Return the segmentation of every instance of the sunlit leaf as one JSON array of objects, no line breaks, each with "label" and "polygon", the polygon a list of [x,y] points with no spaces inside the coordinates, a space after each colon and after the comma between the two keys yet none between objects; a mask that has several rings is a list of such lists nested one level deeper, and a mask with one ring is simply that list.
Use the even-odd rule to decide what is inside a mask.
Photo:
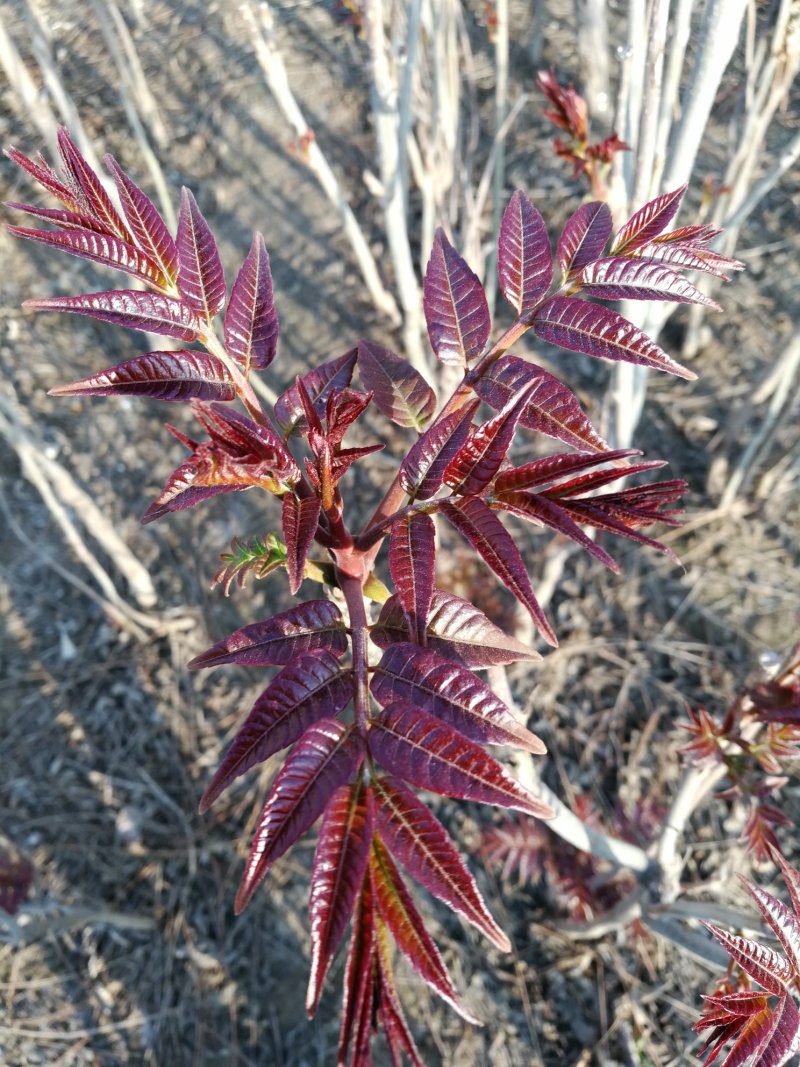
[{"label": "sunlit leaf", "polygon": [[278,320],[273,301],[272,279],[269,258],[263,236],[257,232],[253,238],[250,250],[234,282],[225,316],[224,329],[226,347],[230,355],[249,373],[250,368],[262,370],[268,367],[275,357],[279,330]]},{"label": "sunlit leaf", "polygon": [[157,288],[165,288],[166,279],[158,266],[137,248],[112,235],[99,233],[93,230],[75,228],[63,231],[55,230],[40,230],[16,226],[7,226],[8,231],[15,236],[59,249],[77,257],[116,269],[143,280]]},{"label": "sunlit leaf", "polygon": [[517,190],[512,196],[504,212],[500,228],[498,243],[498,270],[501,292],[522,318],[526,317],[548,290],[552,282],[553,274],[552,254],[546,227],[541,214],[521,190]]},{"label": "sunlit leaf", "polygon": [[[506,633],[489,620],[483,612],[468,601],[445,591],[434,589],[428,616],[426,643],[431,650],[471,668],[483,668],[495,665],[504,665],[521,660],[533,660],[541,658],[537,652]],[[371,638],[381,649],[388,649],[392,644],[404,641],[407,636],[404,613],[397,596],[393,596],[384,604],[377,622],[371,631]]]},{"label": "sunlit leaf", "polygon": [[550,299],[537,311],[533,326],[535,334],[545,341],[563,348],[606,359],[631,363],[670,373],[689,380],[696,380],[696,375],[673,360],[639,328],[612,310],[576,298],[556,296]]},{"label": "sunlit leaf", "polygon": [[433,424],[410,449],[401,463],[399,478],[401,486],[408,495],[419,500],[425,500],[435,495],[443,483],[444,473],[449,463],[467,439],[472,419],[481,401],[475,400]]},{"label": "sunlit leaf", "polygon": [[235,914],[241,914],[272,864],[282,855],[309,829],[324,810],[337,789],[352,780],[363,757],[363,742],[359,735],[336,721],[323,719],[307,729],[278,774],[259,818],[252,846],[234,906]]},{"label": "sunlit leaf", "polygon": [[306,1011],[311,1018],[315,1014],[327,972],[341,940],[356,903],[368,863],[372,838],[373,810],[371,790],[362,783],[341,786],[332,797],[326,809],[317,844],[312,872],[309,912],[311,943],[311,968],[306,1000]]},{"label": "sunlit leaf", "polygon": [[237,395],[226,366],[214,357],[199,351],[150,352],[76,382],[50,390],[49,395],[59,396],[78,395],[134,395],[169,401],[187,401],[192,399],[230,401]]},{"label": "sunlit leaf", "polygon": [[409,624],[411,632],[420,643],[424,643],[424,636],[433,589],[435,556],[435,526],[430,516],[423,514],[403,516],[391,526],[389,549],[389,561],[390,573]]},{"label": "sunlit leaf", "polygon": [[508,774],[499,762],[489,755],[475,742],[465,737],[438,717],[408,704],[399,703],[390,706],[372,720],[368,743],[374,757],[387,771],[417,787],[457,799],[465,799],[520,811],[545,819],[552,817],[552,811]]},{"label": "sunlit leaf", "polygon": [[592,262],[580,274],[581,292],[588,296],[608,300],[621,300],[640,299],[702,304],[721,311],[720,306],[665,263],[636,258],[606,257]]},{"label": "sunlit leaf", "polygon": [[535,754],[543,754],[546,750],[542,741],[518,722],[500,698],[470,670],[429,650],[407,643],[397,643],[387,649],[372,676],[371,689],[376,700],[385,706],[399,702],[421,708],[433,714],[468,738],[481,744],[515,745]]},{"label": "sunlit leaf", "polygon": [[174,285],[178,275],[178,258],[176,246],[162,217],[150,199],[122,169],[112,155],[105,155],[104,162],[114,177],[124,213],[133,238],[146,255],[159,265],[165,277]]},{"label": "sunlit leaf", "polygon": [[436,398],[433,390],[413,366],[387,348],[361,340],[358,347],[358,363],[361,379],[367,389],[373,391],[375,404],[384,416],[401,426],[411,428],[421,432],[432,417],[436,404]]},{"label": "sunlit leaf", "polygon": [[425,805],[400,781],[390,778],[380,778],[375,783],[377,798],[376,810],[377,828],[389,851],[422,886],[478,928],[502,951],[510,951],[510,942],[489,913],[473,878],[444,828]]},{"label": "sunlit leaf", "polygon": [[297,605],[266,620],[248,625],[235,631],[189,662],[189,669],[200,669],[233,662],[248,666],[286,665],[300,653],[317,649],[326,649],[340,656],[347,650],[347,638],[341,614],[338,608],[329,600],[314,600]]},{"label": "sunlit leaf", "polygon": [[182,298],[195,312],[209,323],[223,307],[226,297],[226,289],[223,270],[215,239],[190,190],[183,186],[181,193],[181,201],[176,242],[179,263],[178,286]]},{"label": "sunlit leaf", "polygon": [[604,250],[612,231],[612,217],[608,205],[602,201],[594,201],[582,205],[568,220],[558,241],[557,258],[563,276],[576,273],[600,256]]},{"label": "sunlit leaf", "polygon": [[177,300],[161,294],[124,290],[117,290],[67,297],[27,300],[22,304],[28,310],[62,312],[83,315],[129,328],[178,338],[184,341],[196,340],[201,327],[194,313],[189,307]]},{"label": "sunlit leaf", "polygon": [[286,562],[289,574],[290,592],[297,593],[304,576],[306,560],[310,549],[313,544],[321,510],[320,499],[314,495],[300,499],[290,492],[283,495],[282,506],[282,526],[287,552]]},{"label": "sunlit leaf", "polygon": [[515,543],[501,522],[486,504],[476,496],[455,501],[442,501],[440,509],[447,519],[465,538],[491,569],[527,609],[540,632],[549,644],[557,646],[557,638],[537,601],[528,576],[524,561]]},{"label": "sunlit leaf", "polygon": [[476,1025],[481,1024],[462,1004],[438,950],[429,934],[396,866],[379,836],[373,839],[370,861],[370,873],[374,899],[381,916],[398,947],[414,969],[432,989],[466,1020]]},{"label": "sunlit leaf", "polygon": [[667,227],[679,208],[687,187],[683,185],[677,189],[657,197],[646,204],[630,218],[617,235],[611,249],[613,255],[628,253],[658,236]]},{"label": "sunlit leaf", "polygon": [[439,360],[444,364],[460,367],[480,355],[488,341],[491,325],[487,300],[479,279],[449,242],[443,230],[437,229],[424,280],[424,309],[431,345]]},{"label": "sunlit leaf", "polygon": [[[342,356],[324,363],[302,376],[302,382],[318,416],[323,416],[328,396],[332,393],[350,385],[357,358],[357,349],[353,349]],[[309,428],[302,401],[297,386],[293,385],[278,398],[274,407],[276,421],[287,437],[296,432],[305,432]]]},{"label": "sunlit leaf", "polygon": [[224,757],[200,802],[199,811],[205,812],[229,785],[248,770],[299,739],[310,725],[321,718],[333,719],[347,706],[353,695],[352,671],[343,669],[336,656],[325,648],[316,651],[297,654],[273,679],[256,701]]},{"label": "sunlit leaf", "polygon": [[528,395],[527,403],[520,417],[521,424],[537,432],[545,434],[581,451],[603,452],[610,447],[594,427],[582,408],[576,396],[553,375],[527,360],[511,355],[500,357],[475,384],[475,389],[481,399],[497,410],[505,408],[522,389],[532,383],[537,384]]}]

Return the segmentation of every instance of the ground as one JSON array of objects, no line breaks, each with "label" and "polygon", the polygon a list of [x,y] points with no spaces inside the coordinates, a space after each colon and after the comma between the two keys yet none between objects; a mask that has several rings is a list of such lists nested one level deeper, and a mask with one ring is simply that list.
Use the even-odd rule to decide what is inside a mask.
[{"label": "ground", "polygon": [[[87,320],[25,315],[22,299],[111,287],[105,275],[3,234],[2,398],[21,412],[26,431],[89,492],[155,580],[157,629],[142,633],[118,627],[85,589],[94,587],[7,443],[0,439],[4,525],[0,545],[0,752],[0,836],[35,865],[34,903],[77,909],[23,946],[0,945],[0,1059],[6,1065],[330,1065],[335,1059],[340,963],[317,1019],[309,1024],[302,1009],[308,961],[306,916],[311,838],[279,863],[243,918],[233,918],[232,903],[254,819],[274,766],[253,774],[203,817],[196,805],[238,720],[260,688],[254,672],[226,669],[199,677],[184,670],[186,661],[223,633],[275,610],[283,593],[266,582],[226,599],[208,588],[219,554],[235,535],[262,533],[264,521],[247,493],[141,528],[137,519],[181,456],[162,421],[188,426],[188,414],[145,402],[52,400],[45,390],[136,354],[141,338]],[[584,793],[603,811],[667,805],[681,773],[679,724],[688,704],[719,713],[765,651],[786,649],[797,638],[799,518],[796,419],[786,418],[739,501],[718,507],[727,475],[767,409],[755,396],[786,345],[797,314],[799,176],[793,174],[771,193],[743,230],[738,254],[749,269],[721,294],[723,305],[694,364],[699,383],[654,380],[637,444],[691,484],[686,530],[667,537],[683,566],[637,548],[620,551],[621,578],[572,555],[549,609],[561,646],[540,665],[511,673],[512,691],[550,747],[544,779],[568,801]],[[281,326],[280,359],[265,376],[274,389],[317,361],[343,353],[361,334],[397,347],[401,343],[372,309],[334,214],[290,143],[293,138],[266,90],[236,4],[142,0],[122,6],[171,138],[160,154],[171,189],[190,184],[217,235],[230,282],[258,226],[270,247]],[[485,1028],[469,1028],[404,973],[403,991],[426,1062],[461,1066],[695,1062],[690,1028],[714,974],[664,941],[623,931],[586,944],[557,929],[559,900],[546,882],[504,885],[492,867],[477,874],[484,894],[515,945],[511,956],[488,948],[441,908],[426,909],[453,976]],[[318,138],[352,197],[390,282],[378,213],[361,175],[374,165],[363,70],[363,44],[318,4],[275,4],[289,72]],[[65,0],[40,6],[59,70],[91,136],[147,185],[92,5]],[[539,203],[553,235],[584,192],[548,149],[552,133],[535,99],[510,133],[508,186],[521,185]],[[692,823],[684,878],[724,905],[742,902],[731,875],[742,869],[741,810],[719,803],[706,806]],[[544,64],[580,79],[567,4],[553,3],[544,30]],[[6,83],[0,82],[0,136],[32,154],[42,142]],[[697,182],[720,169],[736,85],[734,76],[711,129]],[[516,5],[512,91],[531,90],[534,73],[526,49],[528,5]],[[607,375],[575,357],[558,366],[596,413]],[[439,805],[440,816],[471,845],[492,817],[472,806]],[[22,4],[5,0],[0,15],[27,60],[32,56]],[[797,112],[788,107],[769,136],[770,159],[787,142]],[[478,1],[464,5],[478,59],[487,54]],[[4,163],[5,197],[29,199],[27,182]],[[795,778],[780,796],[796,826],[800,795]],[[685,316],[671,321],[664,344],[678,355]],[[479,62],[478,101],[489,114],[492,85]],[[123,582],[96,545],[91,546],[127,596]],[[785,850],[797,862],[797,835],[788,831]],[[356,486],[366,502],[375,489],[374,478]],[[542,537],[531,546],[545,560],[550,549]]]}]

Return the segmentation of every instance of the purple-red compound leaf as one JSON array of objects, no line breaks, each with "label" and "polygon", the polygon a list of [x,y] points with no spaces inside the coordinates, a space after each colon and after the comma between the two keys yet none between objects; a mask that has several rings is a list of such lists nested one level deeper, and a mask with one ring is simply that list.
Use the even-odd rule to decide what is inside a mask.
[{"label": "purple-red compound leaf", "polygon": [[61,312],[83,315],[131,329],[179,338],[184,341],[196,340],[201,327],[193,311],[183,303],[165,295],[127,290],[118,290],[67,297],[27,300],[22,303],[27,310]]},{"label": "purple-red compound leaf", "polygon": [[491,325],[487,298],[479,279],[450,243],[442,229],[437,229],[424,280],[424,310],[429,336],[433,350],[442,363],[463,368],[464,364],[480,355],[488,341]]},{"label": "purple-red compound leaf", "polygon": [[547,301],[537,312],[533,325],[536,335],[547,342],[569,350],[615,361],[622,361],[670,373],[688,380],[696,380],[696,375],[673,360],[639,328],[612,310],[576,298],[556,296]]},{"label": "purple-red compound leaf", "polygon": [[[486,615],[471,603],[453,594],[434,589],[429,612],[426,639],[427,647],[440,655],[474,669],[481,669],[496,665],[506,665],[520,660],[531,661],[541,658],[537,652],[503,631],[488,619]],[[386,601],[370,636],[373,642],[382,649],[387,649],[393,644],[403,642],[407,635],[404,612],[396,594]]]},{"label": "purple-red compound leaf", "polygon": [[523,320],[547,292],[553,280],[553,264],[547,229],[541,214],[521,190],[517,190],[512,196],[503,214],[498,241],[498,271],[501,291]]},{"label": "purple-red compound leaf", "polygon": [[182,299],[200,316],[210,323],[222,308],[226,298],[226,289],[222,265],[215,239],[190,190],[183,186],[181,193],[181,201],[176,241],[179,263],[178,286]]},{"label": "purple-red compound leaf", "polygon": [[80,190],[80,196],[87,212],[111,234],[116,235],[129,243],[131,236],[125,223],[114,206],[100,179],[82,155],[72,140],[67,129],[63,126],[58,129],[57,135],[58,145],[64,166],[64,172],[70,176],[76,189]]},{"label": "purple-red compound leaf", "polygon": [[558,440],[581,451],[603,452],[609,450],[609,445],[596,430],[583,410],[576,396],[553,375],[527,360],[511,355],[502,356],[473,386],[481,399],[497,410],[505,408],[522,389],[534,382],[539,383],[528,397],[527,403],[520,417],[520,422],[528,428]]},{"label": "purple-red compound leaf", "polygon": [[564,277],[578,272],[599,257],[604,250],[612,231],[612,217],[608,205],[602,201],[594,201],[582,205],[568,220],[559,239],[557,249],[557,257],[560,268]]},{"label": "purple-red compound leaf", "polygon": [[176,285],[178,274],[178,258],[176,246],[162,217],[150,199],[122,169],[112,155],[106,155],[103,160],[114,178],[124,213],[133,238],[145,254],[159,265],[164,275],[172,285]]},{"label": "purple-red compound leaf", "polygon": [[446,468],[467,439],[472,419],[480,404],[480,400],[473,400],[463,407],[433,424],[410,449],[401,464],[399,475],[400,484],[408,495],[419,500],[425,500],[435,495],[442,485]]},{"label": "purple-red compound leaf", "polygon": [[325,812],[317,844],[312,872],[309,912],[311,944],[311,967],[305,1007],[310,1018],[315,1015],[327,972],[339,945],[357,900],[368,864],[373,830],[373,807],[371,791],[362,782],[340,787],[332,797]]},{"label": "purple-red compound leaf", "polygon": [[90,230],[96,233],[106,233],[105,228],[94,219],[89,216],[80,214],[63,208],[59,209],[52,209],[14,201],[6,201],[5,206],[51,223],[64,230]]},{"label": "purple-red compound leaf", "polygon": [[376,700],[385,706],[400,702],[422,708],[456,729],[466,737],[480,744],[515,745],[535,754],[544,754],[546,749],[542,741],[517,721],[502,700],[473,672],[429,650],[406,642],[388,647],[373,674],[371,690]]},{"label": "purple-red compound leaf", "polygon": [[780,996],[784,994],[793,980],[793,973],[789,962],[777,952],[750,939],[730,933],[712,923],[702,921],[704,925],[720,943],[726,951],[753,980],[769,993]]},{"label": "purple-red compound leaf", "polygon": [[[40,185],[56,199],[60,201],[72,213],[83,215],[87,214],[84,199],[78,190],[72,185],[67,183],[48,165],[40,154],[38,161],[31,160],[16,148],[10,146],[3,150],[3,154],[33,177]],[[95,226],[104,233],[106,229],[93,220]],[[27,210],[26,206],[21,210]]]},{"label": "purple-red compound leaf", "polygon": [[682,275],[663,263],[637,258],[612,257],[597,259],[583,270],[580,277],[581,293],[600,299],[613,300],[640,299],[702,304],[721,311],[720,306],[685,279]]},{"label": "purple-red compound leaf", "polygon": [[517,425],[533,393],[539,391],[541,380],[528,380],[507,403],[499,413],[481,425],[473,429],[464,444],[448,465],[444,477],[445,483],[456,493],[466,495],[479,494],[489,483],[500,468],[511,445]]},{"label": "purple-red compound leaf", "polygon": [[378,964],[378,1013],[383,1026],[393,1067],[404,1067],[402,1051],[408,1056],[412,1067],[425,1067],[414,1041],[403,1012],[393,972],[388,933],[385,924],[379,918],[376,924],[376,949]]},{"label": "purple-red compound leaf", "polygon": [[99,233],[94,230],[74,228],[66,231],[40,230],[16,226],[7,226],[8,231],[15,236],[59,249],[77,257],[116,269],[143,280],[155,288],[164,289],[167,281],[158,266],[137,248],[115,236]]},{"label": "purple-red compound leaf", "polygon": [[657,237],[661,234],[677,212],[687,187],[684,185],[675,190],[661,195],[646,204],[630,218],[617,235],[611,249],[613,255],[627,254]]},{"label": "purple-red compound leaf", "polygon": [[[621,461],[635,455],[642,455],[639,450],[629,449],[625,450],[610,451],[600,455],[562,453],[535,460],[520,467],[501,471],[494,480],[492,492],[497,494],[542,486],[564,476],[590,468]],[[619,477],[625,476],[627,468],[623,466],[619,468]]]},{"label": "purple-red compound leaf", "polygon": [[272,279],[268,252],[262,235],[256,231],[249,251],[232,287],[231,295],[225,316],[224,329],[225,341],[228,352],[244,369],[246,374],[252,369],[265,370],[275,358],[279,329],[278,318],[274,307]]},{"label": "purple-red compound leaf", "polygon": [[558,643],[554,633],[535,596],[520,552],[507,530],[487,505],[476,496],[455,501],[442,501],[440,508],[441,512],[472,546],[491,569],[528,610],[535,624],[546,641],[555,647]]},{"label": "purple-red compound leaf", "polygon": [[312,723],[322,718],[333,719],[347,706],[353,695],[352,671],[343,669],[336,656],[325,648],[297,655],[275,677],[257,700],[224,757],[200,802],[199,811],[204,813],[229,785],[253,766],[298,740]]},{"label": "purple-red compound leaf", "polygon": [[340,610],[328,600],[314,600],[293,607],[266,620],[248,625],[232,633],[192,660],[187,666],[193,670],[217,666],[227,663],[236,663],[246,666],[264,666],[289,664],[299,653],[319,649],[326,649],[339,657],[347,650],[347,637]]},{"label": "purple-red compound leaf", "polygon": [[154,521],[168,514],[192,507],[219,494],[241,491],[250,488],[251,484],[233,482],[227,483],[220,481],[216,484],[202,484],[199,478],[199,469],[197,463],[191,458],[180,465],[171,475],[159,496],[146,510],[139,521],[144,525]]},{"label": "purple-red compound leaf", "polygon": [[375,781],[377,829],[383,841],[393,856],[399,860],[411,876],[435,897],[441,900],[475,926],[502,951],[510,951],[510,941],[491,916],[473,878],[443,826],[413,792],[396,779],[382,778]]},{"label": "purple-red compound leaf", "polygon": [[[328,396],[350,386],[357,359],[357,349],[354,348],[342,356],[324,363],[302,376],[302,382],[318,416],[323,417]],[[287,438],[295,432],[308,432],[308,423],[299,390],[295,384],[278,397],[274,407],[275,418]]]},{"label": "purple-red compound leaf", "polygon": [[287,551],[286,561],[289,577],[290,591],[296,594],[303,580],[306,561],[315,536],[320,515],[321,507],[319,497],[313,496],[300,499],[290,492],[285,494],[282,499],[282,528]]},{"label": "purple-red compound leaf", "polygon": [[727,271],[744,269],[744,264],[739,261],[719,255],[713,255],[706,249],[687,244],[664,244],[653,241],[636,250],[637,258],[664,263],[682,270],[695,270],[711,274],[725,281],[730,280]]},{"label": "purple-red compound leaf", "polygon": [[432,388],[411,364],[385,347],[360,340],[358,347],[358,363],[360,376],[364,386],[374,394],[374,402],[383,415],[398,425],[421,432],[430,420],[436,408],[436,397]]},{"label": "purple-red compound leaf", "polygon": [[277,775],[257,825],[254,840],[234,906],[235,914],[241,914],[272,864],[282,855],[309,829],[324,810],[336,790],[352,780],[363,757],[363,742],[360,736],[338,722],[324,718],[308,728]]},{"label": "purple-red compound leaf", "polygon": [[403,517],[391,525],[389,549],[389,563],[390,573],[408,622],[411,634],[419,644],[424,644],[428,612],[433,591],[435,555],[435,528],[433,520],[426,514],[412,514]]},{"label": "purple-red compound leaf", "polygon": [[518,491],[505,493],[492,498],[491,505],[494,509],[503,510],[536,524],[546,526],[569,538],[581,546],[592,556],[615,573],[619,573],[619,566],[608,553],[587,536],[563,508],[543,496],[527,492]]},{"label": "purple-red compound leaf", "polygon": [[150,352],[76,382],[49,390],[49,395],[58,396],[81,395],[113,395],[142,396],[167,401],[183,402],[194,399],[203,400],[232,401],[237,393],[225,364],[213,356],[196,350]]},{"label": "purple-red compound leaf", "polygon": [[430,936],[397,868],[380,837],[374,836],[369,866],[374,899],[380,915],[400,950],[423,980],[462,1017],[475,1025],[482,1025],[462,1004],[437,947]]},{"label": "purple-red compound leaf", "polygon": [[795,913],[775,896],[749,880],[744,879],[744,883],[748,891],[755,901],[765,920],[779,941],[796,975],[800,978],[800,916]]},{"label": "purple-red compound leaf", "polygon": [[438,717],[411,705],[399,703],[387,708],[372,721],[368,739],[369,748],[380,765],[392,774],[416,787],[457,799],[463,799],[517,810],[544,819],[554,817],[551,809],[510,776],[498,761],[489,755],[476,743],[465,737]]},{"label": "purple-red compound leaf", "polygon": [[365,877],[358,900],[353,922],[353,930],[346,964],[339,1044],[337,1054],[337,1067],[348,1067],[348,1053],[352,1045],[353,1051],[349,1063],[350,1067],[371,1067],[369,1048],[371,1030],[373,1019],[377,968],[375,947],[377,921],[370,879]]},{"label": "purple-red compound leaf", "polygon": [[771,1027],[758,1058],[759,1067],[781,1067],[800,1051],[800,1012],[792,996],[788,992],[780,1001],[774,1010]]}]

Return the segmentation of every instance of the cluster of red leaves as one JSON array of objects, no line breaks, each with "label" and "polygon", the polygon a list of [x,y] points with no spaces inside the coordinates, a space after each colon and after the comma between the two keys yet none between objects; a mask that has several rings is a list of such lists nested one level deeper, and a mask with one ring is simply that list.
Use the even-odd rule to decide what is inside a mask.
[{"label": "cluster of red leaves", "polygon": [[[701,1017],[693,1026],[699,1032],[710,1031],[700,1055],[706,1054],[706,1067],[718,1058],[729,1041],[734,1042],[719,1067],[780,1067],[800,1051],[800,1012],[794,998],[800,988],[800,871],[790,865],[775,849],[772,855],[782,874],[790,896],[791,907],[787,906],[771,893],[745,879],[744,883],[769,928],[778,940],[782,953],[750,939],[730,933],[710,923],[704,923],[747,977],[733,985],[730,981],[705,999],[706,1006]],[[760,989],[753,989],[749,980],[753,980]]]},{"label": "cluster of red leaves", "polygon": [[[729,786],[717,795],[722,799],[745,799],[749,805],[748,817],[742,836],[747,848],[761,862],[780,850],[775,828],[791,826],[790,820],[774,799],[786,781],[784,763],[800,758],[800,647],[773,676],[746,686],[729,707],[721,720],[715,719],[706,709],[688,710],[689,722],[682,725],[693,737],[681,750],[696,762],[716,762],[725,764]],[[755,732],[750,728],[755,724],[760,728]]]},{"label": "cluster of red leaves", "polygon": [[[446,831],[410,787],[547,818],[550,809],[520,785],[482,746],[515,744],[540,755],[545,748],[474,671],[538,656],[498,628],[476,606],[434,587],[436,552],[432,514],[440,513],[529,612],[545,642],[556,644],[555,635],[535,596],[524,557],[498,514],[506,513],[570,537],[607,566],[618,569],[608,551],[586,535],[584,526],[667,551],[642,531],[659,522],[676,523],[674,503],[686,488],[679,480],[613,490],[612,482],[662,466],[659,462],[630,462],[633,451],[611,452],[570,390],[548,371],[505,351],[526,330],[561,348],[694,378],[641,331],[615,311],[582,298],[709,302],[681,273],[686,269],[722,274],[741,265],[711,251],[709,228],[691,226],[665,233],[685,190],[665,194],[641,208],[612,239],[612,219],[605,203],[584,204],[567,222],[553,257],[543,218],[522,191],[513,195],[503,217],[498,248],[500,289],[516,312],[515,323],[492,345],[489,306],[482,284],[440,229],[424,277],[424,311],[432,347],[439,360],[463,371],[462,381],[438,413],[432,388],[406,359],[367,341],[295,379],[268,412],[259,402],[250,377],[273,363],[279,334],[267,250],[258,233],[228,295],[216,241],[192,194],[184,190],[174,239],[148,196],[108,157],[120,204],[114,203],[65,130],[59,131],[61,173],[10,148],[7,154],[62,204],[58,209],[12,204],[55,229],[10,228],[17,235],[132,274],[144,287],[25,302],[29,309],[75,313],[200,345],[178,351],[151,352],[57,390],[58,395],[137,395],[190,403],[207,438],[198,441],[170,427],[189,452],[143,517],[147,522],[223,493],[260,489],[280,501],[280,531],[248,546],[237,540],[218,578],[227,589],[234,578],[286,569],[293,594],[306,578],[338,586],[347,605],[347,620],[333,599],[313,599],[232,633],[191,662],[194,669],[228,663],[279,668],[255,703],[202,798],[202,811],[247,770],[292,745],[262,807],[235,906],[242,911],[274,863],[322,816],[311,884],[311,975],[306,1008],[313,1015],[329,968],[352,916],[353,930],[347,962],[339,1064],[368,1065],[373,1030],[383,1028],[395,1063],[420,1060],[401,1010],[392,973],[389,938],[435,991],[469,1019],[396,864],[502,948],[509,947]],[[356,533],[340,485],[350,467],[381,446],[346,447],[344,437],[371,404],[383,417],[417,434],[373,518]],[[514,467],[508,454],[520,426],[548,436],[570,450]],[[388,538],[391,596],[372,572],[379,550]],[[365,596],[385,601],[376,622],[370,622]],[[496,413],[475,423],[481,401]]]},{"label": "cluster of red leaves", "polygon": [[569,142],[557,137],[554,141],[554,152],[573,164],[573,177],[586,174],[595,196],[600,197],[604,194],[604,175],[617,152],[630,150],[628,145],[619,138],[616,132],[599,142],[591,143],[589,139],[589,120],[587,103],[571,84],[565,89],[559,84],[551,67],[550,72],[542,71],[537,75],[537,85],[549,102],[551,109],[543,113],[556,126],[569,134]]}]

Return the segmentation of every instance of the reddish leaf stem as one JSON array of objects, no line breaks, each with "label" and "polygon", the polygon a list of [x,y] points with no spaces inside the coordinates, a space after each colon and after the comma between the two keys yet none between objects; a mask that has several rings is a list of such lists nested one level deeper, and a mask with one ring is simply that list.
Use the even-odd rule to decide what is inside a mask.
[{"label": "reddish leaf stem", "polygon": [[340,587],[348,607],[350,622],[353,665],[355,722],[358,729],[362,734],[366,733],[369,715],[368,660],[368,622],[364,597],[362,580],[358,577],[344,572],[341,568],[336,568]]}]

